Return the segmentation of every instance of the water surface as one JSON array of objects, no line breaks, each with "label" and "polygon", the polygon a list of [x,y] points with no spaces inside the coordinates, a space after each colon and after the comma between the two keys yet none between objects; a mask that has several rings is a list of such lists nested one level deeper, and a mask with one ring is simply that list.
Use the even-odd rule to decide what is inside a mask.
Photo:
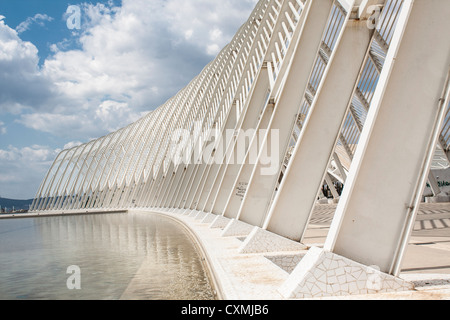
[{"label": "water surface", "polygon": [[[0,299],[45,299],[58,300],[62,299],[109,300],[123,299],[138,300],[206,300],[215,299],[199,255],[187,231],[176,222],[158,215],[143,213],[114,214],[50,217],[0,220]],[[66,272],[69,266],[79,266],[81,289],[68,290],[67,281],[72,275]]]}]

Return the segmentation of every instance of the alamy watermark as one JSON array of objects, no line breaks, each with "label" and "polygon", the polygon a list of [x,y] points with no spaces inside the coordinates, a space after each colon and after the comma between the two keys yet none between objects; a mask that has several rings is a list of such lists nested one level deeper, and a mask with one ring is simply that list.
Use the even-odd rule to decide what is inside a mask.
[{"label": "alamy watermark", "polygon": [[81,10],[80,6],[76,5],[69,5],[66,11],[66,24],[68,29],[71,30],[75,30],[73,29],[80,30],[81,28]]},{"label": "alamy watermark", "polygon": [[367,21],[367,27],[371,30],[376,29],[380,20],[382,7],[379,5],[372,5],[367,8],[367,14],[369,14],[369,17]]},{"label": "alamy watermark", "polygon": [[81,290],[81,270],[79,266],[73,265],[68,267],[66,273],[70,275],[66,281],[66,285],[69,290]]},{"label": "alamy watermark", "polygon": [[280,164],[280,145],[279,130],[275,129],[269,130],[264,129],[258,130],[254,129],[242,130],[227,129],[223,135],[217,130],[206,131],[202,131],[202,127],[200,122],[195,124],[192,132],[186,129],[178,129],[173,132],[171,138],[171,160],[175,165],[186,164],[237,164],[241,165],[246,164],[254,165],[259,164],[261,168],[261,175],[274,175],[279,172]]}]

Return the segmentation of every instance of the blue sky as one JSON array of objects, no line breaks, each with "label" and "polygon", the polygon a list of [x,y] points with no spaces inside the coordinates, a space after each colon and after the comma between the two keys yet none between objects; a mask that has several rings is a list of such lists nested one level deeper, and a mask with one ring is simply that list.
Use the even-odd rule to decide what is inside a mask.
[{"label": "blue sky", "polygon": [[[203,69],[231,39],[237,30],[246,20],[256,4],[256,0],[107,0],[93,2],[53,0],[0,0],[0,197],[23,199],[33,198],[50,165],[61,150],[99,137],[116,130],[136,120],[162,104],[182,88]],[[70,14],[65,13],[70,5],[80,9],[80,29],[69,29],[67,22]]]}]

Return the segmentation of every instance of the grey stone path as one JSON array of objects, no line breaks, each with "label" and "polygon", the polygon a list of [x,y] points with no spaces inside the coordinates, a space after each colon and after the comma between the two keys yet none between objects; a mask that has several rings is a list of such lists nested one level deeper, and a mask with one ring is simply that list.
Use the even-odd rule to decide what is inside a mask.
[{"label": "grey stone path", "polygon": [[[450,274],[450,203],[445,203],[427,204],[423,203],[420,207],[408,249],[404,259],[402,273]],[[315,209],[303,242],[308,245],[320,246],[324,243],[337,206],[336,204],[329,205],[317,204]]]},{"label": "grey stone path", "polygon": [[[432,204],[427,204],[421,204],[415,225],[414,232],[430,230],[439,231],[439,230],[448,232],[446,235],[450,236],[450,203]],[[337,206],[336,204],[328,205],[318,204],[315,208],[310,224],[319,225],[330,225],[334,215]]]}]

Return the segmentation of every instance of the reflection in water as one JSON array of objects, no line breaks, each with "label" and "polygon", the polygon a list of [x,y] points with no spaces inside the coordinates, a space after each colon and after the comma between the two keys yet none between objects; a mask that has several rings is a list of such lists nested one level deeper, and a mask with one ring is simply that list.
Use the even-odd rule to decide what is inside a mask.
[{"label": "reflection in water", "polygon": [[[199,256],[187,232],[174,221],[157,215],[141,213],[91,215],[4,220],[0,221],[0,299],[84,299],[88,300],[109,299],[189,300],[206,300],[214,298]],[[68,267],[73,265],[79,266],[81,271],[81,290],[71,290],[67,288],[66,281],[71,275],[66,273]]]}]

